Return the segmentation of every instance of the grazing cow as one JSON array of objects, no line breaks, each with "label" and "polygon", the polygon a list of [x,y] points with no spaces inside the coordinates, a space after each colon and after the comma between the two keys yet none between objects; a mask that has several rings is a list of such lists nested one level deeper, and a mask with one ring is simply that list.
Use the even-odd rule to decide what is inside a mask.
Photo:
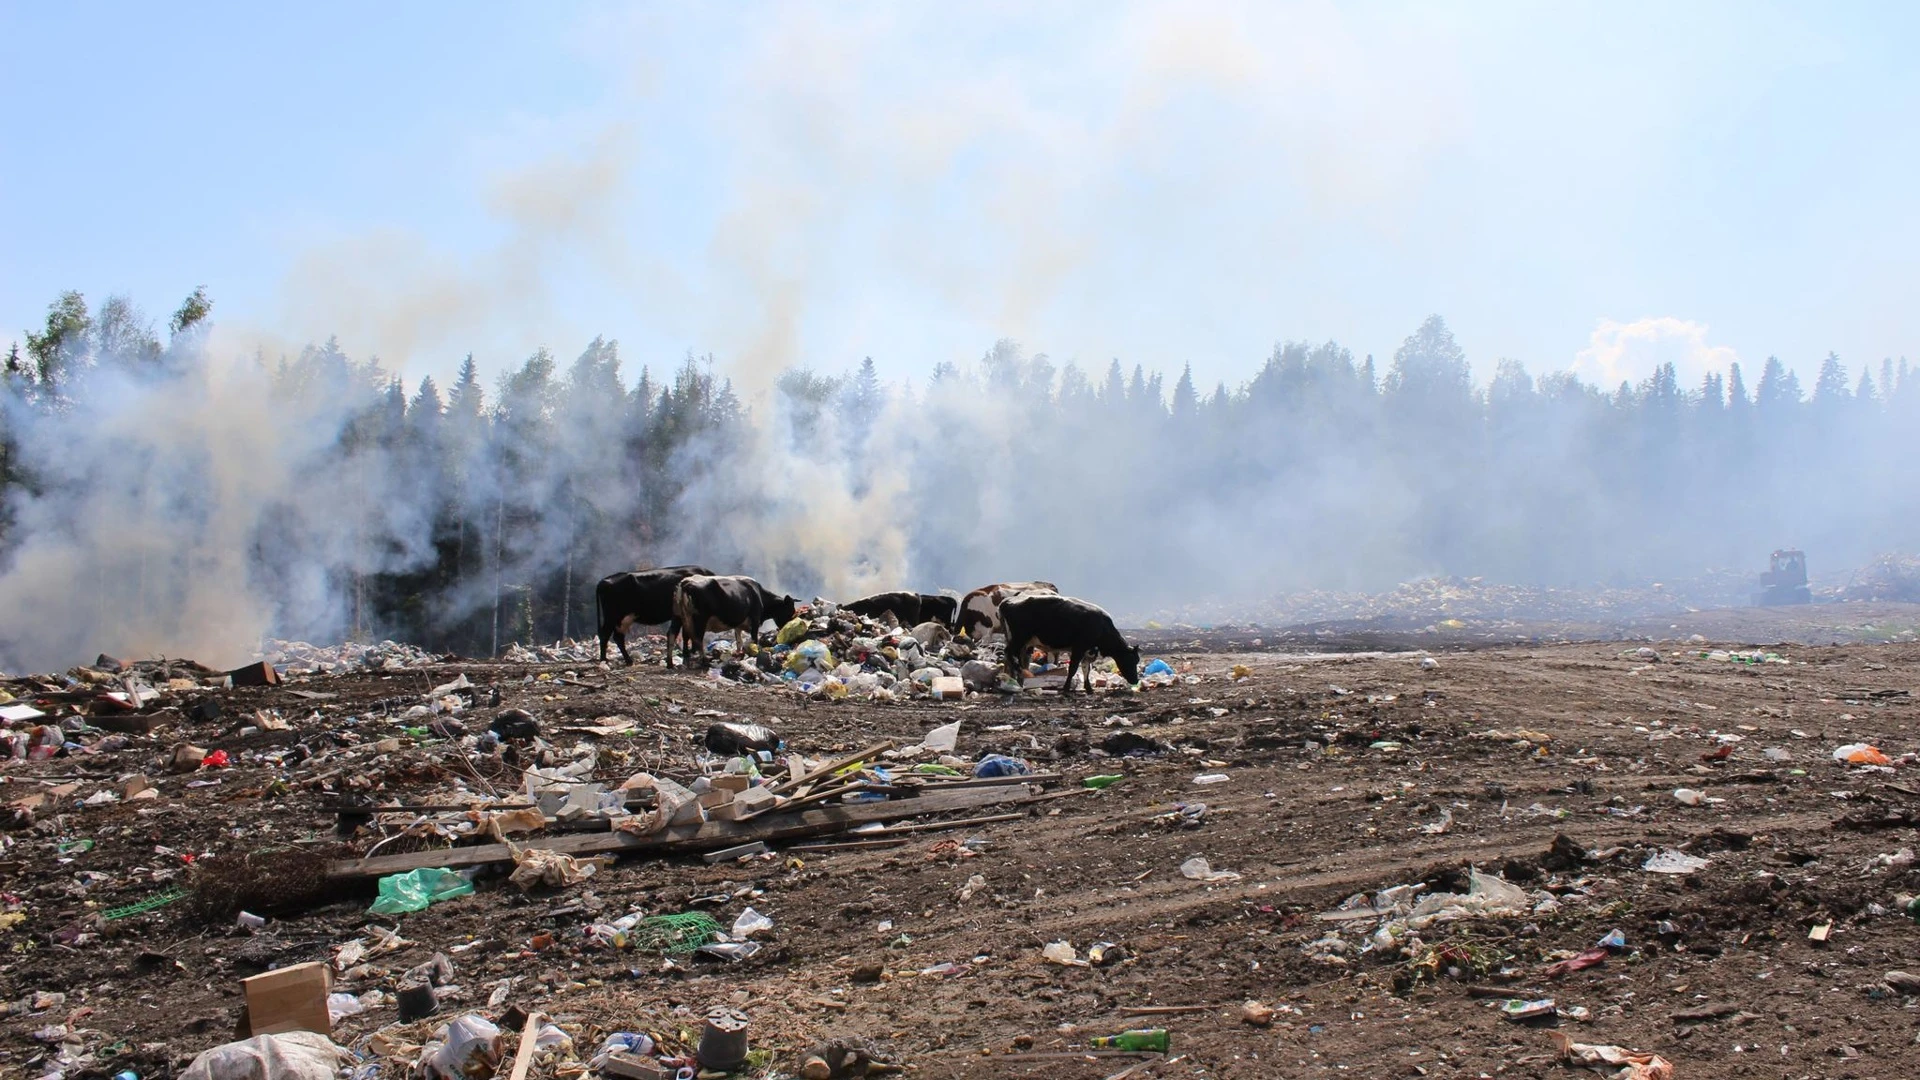
[{"label": "grazing cow", "polygon": [[1028,647],[1036,644],[1050,651],[1070,651],[1071,657],[1061,694],[1070,694],[1074,670],[1080,670],[1086,690],[1091,693],[1090,651],[1114,659],[1129,686],[1139,683],[1139,650],[1125,642],[1107,612],[1092,603],[1052,593],[1029,593],[1007,599],[998,609],[1007,635],[1005,665],[1017,683],[1024,679]]},{"label": "grazing cow", "polygon": [[984,641],[995,633],[1004,633],[1004,626],[999,613],[1000,606],[1010,597],[1024,593],[1058,594],[1058,589],[1053,583],[1041,581],[993,584],[972,590],[958,604],[952,625],[957,632],[964,632],[977,640]]},{"label": "grazing cow", "polygon": [[[959,600],[953,596],[929,594],[919,594],[919,622],[938,622],[951,626],[958,610]],[[917,625],[917,623],[908,623],[903,620],[903,625]]]},{"label": "grazing cow", "polygon": [[921,614],[923,598],[918,593],[899,591],[874,594],[841,605],[843,610],[869,618],[878,618],[884,613],[892,613],[902,627],[911,627],[925,620]]},{"label": "grazing cow", "polygon": [[690,654],[697,651],[705,664],[704,638],[706,633],[732,630],[735,634],[736,651],[743,650],[742,634],[757,638],[759,627],[769,618],[782,625],[794,618],[798,604],[796,597],[775,594],[750,577],[697,575],[682,579],[675,592],[674,606],[682,641],[682,667],[688,663]]},{"label": "grazing cow", "polygon": [[[601,661],[605,661],[609,639],[616,643],[625,662],[630,666],[632,662],[626,643],[626,632],[633,624],[652,625],[674,623],[676,618],[674,600],[676,587],[684,578],[695,575],[712,575],[711,570],[696,565],[684,565],[648,570],[616,573],[600,580],[595,593]],[[671,667],[671,633],[670,629],[667,662]]]}]

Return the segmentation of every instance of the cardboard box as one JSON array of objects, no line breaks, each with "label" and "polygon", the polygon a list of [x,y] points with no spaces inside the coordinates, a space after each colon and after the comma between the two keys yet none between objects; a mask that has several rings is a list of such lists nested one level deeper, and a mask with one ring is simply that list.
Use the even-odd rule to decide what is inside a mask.
[{"label": "cardboard box", "polygon": [[710,783],[714,789],[735,792],[743,791],[752,786],[751,777],[743,773],[723,773],[710,777]]},{"label": "cardboard box", "polygon": [[608,1055],[607,1061],[600,1070],[604,1075],[622,1078],[622,1080],[667,1080],[674,1074],[654,1060],[616,1051]]},{"label": "cardboard box", "polygon": [[942,676],[933,678],[931,685],[932,695],[936,700],[956,700],[963,699],[965,695],[964,681],[960,677]]},{"label": "cardboard box", "polygon": [[227,673],[233,687],[258,687],[278,685],[281,681],[277,672],[272,664],[263,661],[231,671]]},{"label": "cardboard box", "polygon": [[251,1031],[256,1035],[302,1030],[331,1036],[331,1027],[327,1004],[331,973],[330,965],[323,962],[310,962],[271,971],[243,980]]},{"label": "cardboard box", "polygon": [[732,800],[717,809],[713,816],[719,820],[736,820],[753,815],[772,806],[778,801],[778,797],[765,787],[748,789],[733,796]]}]

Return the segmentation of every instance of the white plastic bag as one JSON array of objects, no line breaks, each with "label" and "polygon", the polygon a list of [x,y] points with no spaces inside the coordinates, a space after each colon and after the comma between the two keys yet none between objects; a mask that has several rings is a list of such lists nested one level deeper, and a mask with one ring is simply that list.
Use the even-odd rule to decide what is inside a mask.
[{"label": "white plastic bag", "polygon": [[198,1055],[183,1073],[180,1080],[334,1080],[337,1066],[347,1053],[324,1035],[303,1030],[264,1035],[212,1048]]}]

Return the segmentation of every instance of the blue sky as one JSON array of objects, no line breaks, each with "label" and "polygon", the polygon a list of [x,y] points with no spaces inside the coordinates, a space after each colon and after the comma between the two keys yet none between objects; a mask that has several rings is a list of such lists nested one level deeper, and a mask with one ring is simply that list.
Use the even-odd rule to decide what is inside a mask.
[{"label": "blue sky", "polygon": [[446,373],[470,350],[493,372],[543,343],[570,357],[595,333],[619,338],[631,369],[709,350],[751,386],[787,362],[837,371],[871,354],[890,378],[920,378],[936,361],[977,357],[1003,335],[1063,362],[1192,366],[1202,384],[1245,379],[1277,339],[1335,340],[1383,359],[1429,311],[1445,314],[1484,379],[1498,356],[1611,381],[1673,358],[1686,373],[1775,353],[1808,372],[1830,348],[1854,365],[1920,352],[1920,222],[1910,194],[1920,159],[1920,76],[1906,51],[1920,27],[1912,4],[1354,4],[806,5],[158,5],[0,4],[0,343],[21,336],[60,289],[129,293],[158,321],[196,284],[209,286],[225,347],[283,349],[328,333],[413,375]]}]

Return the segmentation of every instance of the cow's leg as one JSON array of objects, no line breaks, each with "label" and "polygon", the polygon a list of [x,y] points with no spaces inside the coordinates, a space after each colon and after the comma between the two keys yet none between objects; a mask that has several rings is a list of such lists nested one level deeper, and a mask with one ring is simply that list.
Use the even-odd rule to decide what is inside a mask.
[{"label": "cow's leg", "polygon": [[1084,683],[1087,693],[1092,694],[1091,677],[1091,662],[1085,658],[1087,653],[1083,650],[1075,654],[1074,662],[1080,664]]},{"label": "cow's leg", "polygon": [[1070,659],[1066,676],[1060,691],[1063,696],[1070,696],[1072,692],[1072,683],[1076,669],[1082,664],[1083,654],[1080,650],[1074,650],[1070,655]]},{"label": "cow's leg", "polygon": [[1003,658],[1003,663],[1017,686],[1024,686],[1025,663],[1022,657],[1025,646],[1025,641],[1016,642],[1010,634],[1007,641],[1006,651]]}]

